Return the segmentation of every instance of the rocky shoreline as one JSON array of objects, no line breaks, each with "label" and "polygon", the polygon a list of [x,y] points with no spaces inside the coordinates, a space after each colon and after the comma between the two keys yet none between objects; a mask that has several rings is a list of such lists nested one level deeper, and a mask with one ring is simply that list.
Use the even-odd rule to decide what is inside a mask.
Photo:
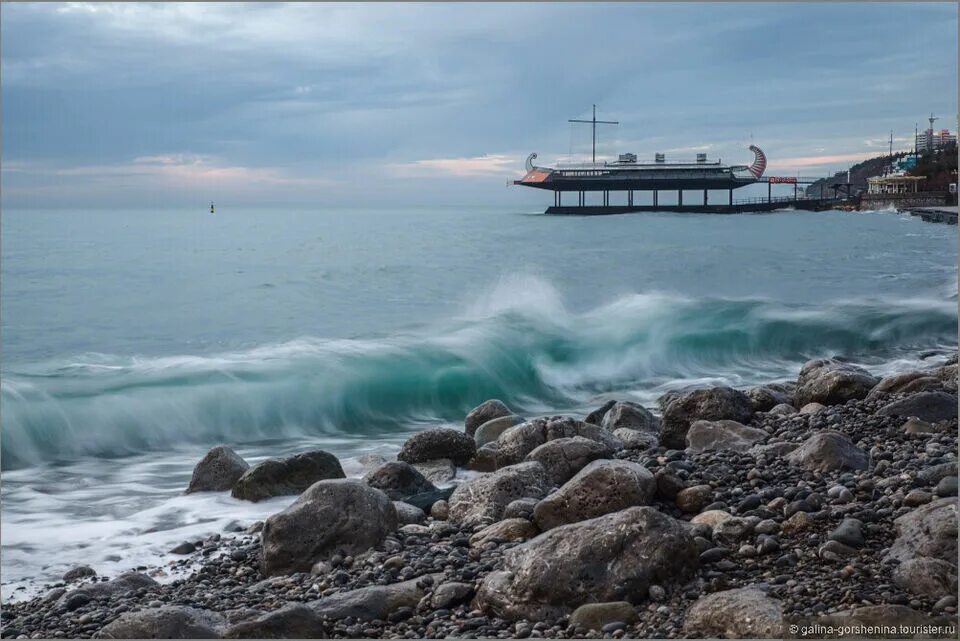
[{"label": "rocky shoreline", "polygon": [[[947,364],[879,379],[860,368],[835,360],[810,361],[796,380],[741,391],[719,387],[664,395],[655,411],[624,401],[607,403],[584,418],[565,416],[523,419],[497,400],[488,401],[467,415],[463,430],[433,429],[412,436],[394,461],[370,460],[364,480],[346,479],[339,462],[327,452],[310,452],[249,466],[227,447],[214,448],[197,466],[187,491],[228,491],[243,501],[298,494],[293,505],[265,521],[176,547],[166,568],[146,568],[110,579],[78,567],[36,599],[3,604],[2,638],[585,638],[772,637],[859,638],[957,638],[957,363],[955,355]],[[182,576],[162,585],[150,577],[161,572]]]}]

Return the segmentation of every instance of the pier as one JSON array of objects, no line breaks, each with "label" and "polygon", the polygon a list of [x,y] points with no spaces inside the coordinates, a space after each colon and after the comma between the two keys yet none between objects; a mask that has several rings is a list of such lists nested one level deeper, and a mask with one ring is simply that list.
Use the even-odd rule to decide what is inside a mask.
[{"label": "pier", "polygon": [[958,206],[940,206],[938,207],[921,207],[903,210],[910,213],[913,216],[918,216],[926,222],[932,222],[949,224],[954,225],[958,224]]},{"label": "pier", "polygon": [[[725,189],[726,193],[721,202],[710,202],[708,191],[716,191],[713,181],[696,184],[696,179],[685,179],[683,189],[630,189],[626,190],[598,189],[564,189],[567,185],[557,185],[554,189],[554,204],[543,213],[554,215],[598,215],[649,212],[664,212],[730,214],[756,212],[766,212],[787,208],[800,210],[821,211],[836,207],[847,200],[847,195],[838,193],[840,186],[835,186],[832,194],[822,193],[812,198],[803,194],[799,186],[812,184],[818,178],[783,178],[771,177],[752,180],[748,184],[767,184],[767,196],[742,199],[733,199],[734,188]],[[795,188],[792,196],[772,196],[773,184],[790,184]],[[652,204],[635,204],[637,191],[651,193]],[[602,204],[586,204],[587,192],[602,192]],[[661,197],[664,193],[675,196],[675,204],[661,204]],[[625,204],[611,204],[611,194],[621,193],[619,200],[626,200]],[[564,194],[573,192],[568,198],[575,199],[574,204],[564,204]],[[690,202],[691,191],[697,196],[697,202]]]}]

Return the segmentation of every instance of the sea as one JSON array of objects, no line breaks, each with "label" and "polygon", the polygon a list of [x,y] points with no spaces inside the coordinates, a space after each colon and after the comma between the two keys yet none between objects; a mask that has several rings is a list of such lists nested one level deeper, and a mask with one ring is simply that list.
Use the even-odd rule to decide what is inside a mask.
[{"label": "sea", "polygon": [[0,563],[3,600],[25,598],[80,563],[110,577],[132,568],[165,566],[173,545],[223,531],[232,520],[246,526],[286,507],[294,496],[250,504],[221,493],[184,494],[193,466],[212,445],[229,444],[250,463],[319,447],[339,456],[348,475],[360,476],[362,453],[393,456],[410,433],[438,425],[462,430],[464,414],[484,400],[498,397],[523,416],[586,412],[610,398],[632,399],[652,407],[665,391],[720,384],[740,387],[795,378],[802,362],[813,357],[840,356],[880,374],[943,361],[957,348],[957,228],[887,211],[858,213],[785,211],[736,215],[653,213],[590,217],[555,217],[508,208],[355,209],[219,208],[212,216],[206,208],[175,210],[4,210],[2,220],[0,465],[2,469]]}]

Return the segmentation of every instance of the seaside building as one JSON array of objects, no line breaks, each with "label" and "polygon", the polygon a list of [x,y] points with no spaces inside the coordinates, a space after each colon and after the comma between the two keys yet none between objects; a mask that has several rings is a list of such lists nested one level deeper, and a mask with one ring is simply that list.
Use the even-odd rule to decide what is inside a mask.
[{"label": "seaside building", "polygon": [[918,151],[933,151],[942,149],[953,143],[957,143],[957,137],[947,129],[943,129],[935,132],[932,128],[918,134],[916,143]]},{"label": "seaside building", "polygon": [[867,194],[894,194],[915,193],[919,191],[919,185],[920,181],[926,180],[926,177],[888,174],[888,175],[870,177],[867,179],[868,185]]}]

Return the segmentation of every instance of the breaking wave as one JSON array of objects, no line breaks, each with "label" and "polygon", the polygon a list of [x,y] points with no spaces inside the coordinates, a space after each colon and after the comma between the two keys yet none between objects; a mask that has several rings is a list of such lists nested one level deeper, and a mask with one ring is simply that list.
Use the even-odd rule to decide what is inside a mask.
[{"label": "breaking wave", "polygon": [[7,370],[2,385],[2,468],[7,469],[89,456],[112,457],[188,444],[241,443],[292,436],[375,436],[399,432],[427,423],[456,422],[475,404],[493,396],[526,413],[581,409],[603,393],[627,393],[647,402],[665,390],[703,382],[743,385],[795,376],[800,363],[813,356],[838,355],[877,367],[929,350],[942,351],[957,347],[957,299],[863,300],[816,306],[787,304],[770,300],[690,299],[662,293],[631,294],[584,312],[569,311],[551,284],[534,278],[506,280],[477,299],[462,316],[433,327],[383,338],[352,340],[307,337],[245,351],[201,356],[144,357],[94,354]]}]

